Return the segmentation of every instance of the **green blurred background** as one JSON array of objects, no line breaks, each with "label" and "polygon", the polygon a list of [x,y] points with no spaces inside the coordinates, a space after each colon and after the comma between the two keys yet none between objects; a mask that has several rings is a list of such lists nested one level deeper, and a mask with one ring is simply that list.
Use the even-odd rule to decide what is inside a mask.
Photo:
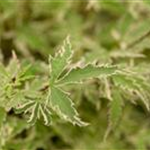
[{"label": "green blurred background", "polygon": [[[70,34],[72,46],[74,51],[73,63],[84,58],[87,63],[92,62],[96,60],[99,64],[118,64],[129,68],[142,74],[147,74],[149,79],[150,69],[149,70],[150,55],[150,37],[144,37],[150,30],[150,3],[148,0],[142,1],[118,0],[103,0],[99,1],[93,0],[82,1],[76,0],[29,0],[0,0],[0,60],[6,65],[11,58],[12,50],[16,52],[18,56],[23,63],[33,63],[33,72],[42,72],[49,54],[54,55],[65,38]],[[60,121],[49,127],[44,126],[41,122],[37,122],[33,127],[27,126],[27,122],[10,112],[8,122],[4,128],[4,132],[0,136],[1,140],[4,144],[4,150],[57,150],[61,149],[86,150],[97,150],[102,149],[121,150],[125,149],[132,150],[136,149],[141,150],[150,150],[150,119],[149,115],[141,105],[133,105],[127,101],[132,101],[129,96],[125,96],[127,100],[124,108],[120,123],[115,131],[109,135],[106,141],[103,140],[108,124],[108,105],[107,92],[99,81],[98,80],[87,81],[84,85],[72,86],[67,87],[72,94],[71,96],[74,101],[82,119],[90,123],[89,126],[80,128],[64,122]]]}]

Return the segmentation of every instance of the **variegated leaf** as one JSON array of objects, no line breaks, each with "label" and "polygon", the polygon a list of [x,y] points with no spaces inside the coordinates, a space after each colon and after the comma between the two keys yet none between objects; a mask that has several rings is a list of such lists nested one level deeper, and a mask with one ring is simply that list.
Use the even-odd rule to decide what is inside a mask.
[{"label": "variegated leaf", "polygon": [[56,83],[60,85],[63,84],[76,83],[80,83],[82,80],[94,78],[101,78],[105,77],[110,76],[117,73],[118,69],[119,70],[117,66],[110,66],[106,65],[98,66],[94,66],[93,64],[89,64],[82,68],[80,67],[75,68],[71,70],[63,77]]},{"label": "variegated leaf", "polygon": [[25,103],[19,106],[16,110],[17,113],[21,113],[22,112],[26,114],[29,114],[28,121],[30,124],[34,124],[35,123],[37,119],[41,119],[41,117],[44,121],[44,124],[47,125],[49,125],[50,124],[52,120],[51,119],[51,115],[50,108],[47,106],[43,104],[45,103],[41,103],[37,101],[33,101],[32,100],[28,101]]},{"label": "variegated leaf", "polygon": [[83,122],[82,122],[79,117],[77,112],[74,107],[74,103],[72,101],[68,96],[66,92],[65,94],[61,89],[59,89],[56,87],[51,87],[51,91],[50,104],[52,108],[58,115],[64,119],[64,120],[69,121],[75,125],[76,124],[80,126],[84,126],[88,124]]},{"label": "variegated leaf", "polygon": [[69,36],[64,42],[64,43],[60,50],[56,54],[54,58],[50,56],[49,60],[50,74],[50,82],[54,82],[56,79],[57,81],[57,79],[62,72],[67,66],[67,65],[70,61],[70,59],[72,56],[73,50],[72,52],[71,45],[69,40]]},{"label": "variegated leaf", "polygon": [[128,75],[124,74],[119,74],[115,75],[112,77],[114,82],[117,85],[115,86],[121,87],[121,88],[132,92],[134,91],[144,104],[146,107],[148,111],[150,108],[150,101],[149,103],[150,96],[149,91],[150,93],[150,87],[146,82],[144,79],[133,76]]},{"label": "variegated leaf", "polygon": [[109,103],[109,110],[108,123],[109,121],[108,127],[105,134],[104,139],[106,139],[110,133],[110,132],[116,128],[119,123],[122,113],[123,101],[123,99],[119,90],[119,89],[114,87],[114,89],[112,89],[112,93],[111,97],[112,97],[111,101]]}]

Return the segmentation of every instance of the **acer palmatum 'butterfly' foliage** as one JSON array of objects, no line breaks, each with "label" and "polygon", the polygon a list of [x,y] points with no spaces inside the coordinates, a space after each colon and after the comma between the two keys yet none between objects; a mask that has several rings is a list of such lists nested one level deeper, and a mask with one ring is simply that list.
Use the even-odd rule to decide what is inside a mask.
[{"label": "acer palmatum 'butterfly' foliage", "polygon": [[110,88],[108,97],[109,101],[108,119],[109,121],[108,130],[106,136],[110,131],[116,127],[122,113],[122,108],[124,104],[122,95],[124,95],[124,93],[128,93],[134,96],[139,97],[147,109],[149,111],[149,106],[150,88],[146,81],[141,77],[135,76],[135,73],[130,72],[125,69],[118,66],[117,65],[105,64],[96,65],[96,63],[92,63],[84,64],[76,63],[79,65],[71,65],[73,53],[69,37],[67,37],[59,51],[55,55],[54,57],[50,55],[49,60],[47,65],[48,73],[45,75],[31,74],[30,71],[33,66],[29,65],[23,66],[19,61],[14,51],[13,53],[13,57],[7,66],[4,66],[1,62],[0,67],[0,106],[1,118],[0,123],[2,123],[6,116],[6,112],[13,109],[16,114],[22,114],[26,118],[28,123],[34,124],[37,120],[41,120],[45,125],[49,125],[53,123],[57,117],[60,117],[62,120],[71,122],[73,125],[84,126],[89,124],[83,121],[82,121],[77,111],[74,103],[70,95],[67,91],[64,91],[64,87],[68,86],[70,84],[84,84],[84,80],[92,80],[96,78],[100,80],[109,81],[108,84]]}]

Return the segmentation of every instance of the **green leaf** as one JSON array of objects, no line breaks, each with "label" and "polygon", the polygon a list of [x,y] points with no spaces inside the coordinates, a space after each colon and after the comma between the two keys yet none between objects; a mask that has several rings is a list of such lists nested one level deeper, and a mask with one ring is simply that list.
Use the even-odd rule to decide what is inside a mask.
[{"label": "green leaf", "polygon": [[133,79],[128,76],[121,74],[117,75],[112,76],[113,80],[116,85],[121,87],[125,89],[136,89],[137,87],[135,84]]},{"label": "green leaf", "polygon": [[12,107],[14,108],[17,107],[17,106],[25,101],[24,92],[20,90],[18,90],[14,93],[13,93],[10,99],[7,103],[7,107],[9,108],[13,108]]},{"label": "green leaf", "polygon": [[22,66],[21,70],[18,74],[18,77],[21,78],[25,76],[27,75],[25,74],[29,75],[26,73],[28,73],[31,67],[31,64],[30,64],[26,66]]},{"label": "green leaf", "polygon": [[115,128],[117,125],[122,113],[123,100],[120,91],[119,93],[119,89],[116,88],[112,90],[112,99],[109,104],[109,123],[111,127]]},{"label": "green leaf", "polygon": [[113,76],[112,77],[114,82],[116,86],[121,87],[121,88],[129,91],[129,92],[133,92],[134,91],[137,95],[138,96],[139,96],[146,107],[148,111],[150,108],[149,100],[150,96],[149,94],[150,90],[149,91],[150,87],[146,82],[144,79],[136,77],[137,76],[133,76],[122,74],[118,74]]},{"label": "green leaf", "polygon": [[50,77],[50,82],[54,82],[59,76],[66,67],[67,65],[70,61],[71,55],[72,57],[72,52],[73,52],[71,48],[71,45],[68,37],[64,42],[64,44],[60,50],[58,52],[54,58],[50,56],[49,62],[50,64],[49,63],[50,67],[50,73],[51,79]]},{"label": "green leaf", "polygon": [[112,99],[109,103],[109,113],[108,120],[109,122],[108,127],[106,131],[104,139],[106,139],[111,131],[115,129],[117,126],[120,120],[122,114],[123,100],[120,92],[118,88],[114,88],[112,91]]},{"label": "green leaf", "polygon": [[25,103],[24,103],[21,105],[16,109],[16,113],[20,113],[22,112],[26,114],[27,113],[29,113],[30,114],[28,118],[28,123],[32,124],[32,125],[37,121],[35,120],[40,119],[42,118],[44,122],[45,125],[49,125],[51,122],[52,121],[50,115],[51,115],[50,108],[43,103],[39,102],[41,101],[31,100],[29,100]]},{"label": "green leaf", "polygon": [[72,101],[68,96],[68,95],[61,90],[56,87],[51,87],[50,106],[51,104],[52,109],[61,117],[65,120],[70,122],[75,125],[76,124],[80,126],[84,126],[88,124],[83,122],[82,122],[78,116],[78,114],[74,107],[74,103]]},{"label": "green leaf", "polygon": [[31,113],[29,118],[28,121],[29,123],[34,124],[36,121],[38,117],[39,105],[38,103],[34,103],[34,105],[32,105],[31,109]]},{"label": "green leaf", "polygon": [[82,68],[78,67],[73,69],[69,72],[63,77],[59,80],[57,84],[61,84],[78,83],[82,81],[82,80],[94,78],[101,78],[113,75],[114,74],[118,71],[118,67],[116,66],[108,66],[104,65],[100,66],[95,66],[91,64],[88,65]]}]

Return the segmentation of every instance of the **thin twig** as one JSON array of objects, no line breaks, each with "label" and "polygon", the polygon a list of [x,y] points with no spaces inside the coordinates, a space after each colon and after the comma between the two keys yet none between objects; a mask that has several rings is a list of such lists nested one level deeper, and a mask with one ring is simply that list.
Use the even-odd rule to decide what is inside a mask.
[{"label": "thin twig", "polygon": [[142,41],[149,36],[150,36],[150,29],[148,32],[133,42],[128,45],[127,48],[127,49],[132,48],[140,42]]}]

